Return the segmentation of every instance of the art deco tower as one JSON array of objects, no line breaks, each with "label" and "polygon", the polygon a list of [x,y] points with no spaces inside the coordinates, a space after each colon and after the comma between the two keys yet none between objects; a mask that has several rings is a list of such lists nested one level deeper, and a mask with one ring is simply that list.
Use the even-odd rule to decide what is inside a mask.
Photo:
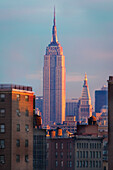
[{"label": "art deco tower", "polygon": [[57,123],[62,123],[65,119],[65,57],[63,54],[63,50],[61,46],[58,41],[57,37],[57,33],[55,17],[55,8],[54,10],[54,16],[52,34],[52,38],[50,43],[47,47],[46,49],[46,53],[44,56],[43,78],[43,121],[44,125],[51,124],[54,122]]},{"label": "art deco tower", "polygon": [[85,72],[85,77],[83,86],[82,93],[80,100],[79,109],[79,114],[78,112],[79,116],[78,114],[79,120],[80,122],[87,123],[88,119],[88,118],[92,116],[92,110],[91,99],[89,91],[89,89],[87,81],[87,76]]}]

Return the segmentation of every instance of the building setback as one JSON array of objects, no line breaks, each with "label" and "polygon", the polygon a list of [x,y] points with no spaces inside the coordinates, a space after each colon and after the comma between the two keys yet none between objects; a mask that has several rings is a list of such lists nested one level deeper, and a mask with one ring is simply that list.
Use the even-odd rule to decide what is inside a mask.
[{"label": "building setback", "polygon": [[33,168],[33,96],[34,92],[33,92],[31,87],[22,86],[18,85],[13,85],[3,84],[1,85],[0,86],[0,170],[21,170],[19,169],[26,170],[32,170]]},{"label": "building setback", "polygon": [[63,54],[63,50],[57,39],[57,32],[55,20],[55,9],[54,11],[54,21],[52,33],[52,38],[51,42],[46,49],[46,53],[44,56],[43,78],[43,115],[44,125],[51,124],[53,124],[53,122],[60,123],[62,123],[65,119],[65,57]]}]

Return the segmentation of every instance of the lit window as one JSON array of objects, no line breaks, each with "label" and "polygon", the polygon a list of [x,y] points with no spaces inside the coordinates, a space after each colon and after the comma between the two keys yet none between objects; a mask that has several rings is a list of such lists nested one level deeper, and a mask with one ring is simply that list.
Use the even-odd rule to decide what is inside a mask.
[{"label": "lit window", "polygon": [[0,139],[0,149],[4,149],[5,147],[5,140],[4,139]]},{"label": "lit window", "polygon": [[55,162],[57,168],[58,165],[58,161]]},{"label": "lit window", "polygon": [[20,155],[16,155],[16,162],[20,162]]},{"label": "lit window", "polygon": [[25,162],[29,162],[28,155],[25,155]]},{"label": "lit window", "polygon": [[0,96],[1,102],[4,102],[5,100],[5,94],[1,94]]},{"label": "lit window", "polygon": [[26,139],[25,142],[25,147],[28,147],[28,139]]},{"label": "lit window", "polygon": [[5,126],[6,125],[2,124],[0,126],[0,133],[4,133],[5,131]]},{"label": "lit window", "polygon": [[58,143],[54,144],[56,145],[56,149],[58,149]]},{"label": "lit window", "polygon": [[25,101],[29,101],[29,96],[27,95],[25,95]]},{"label": "lit window", "polygon": [[17,101],[21,100],[20,99],[20,94],[17,94]]},{"label": "lit window", "polygon": [[0,117],[5,117],[5,109],[0,109]]},{"label": "lit window", "polygon": [[26,116],[28,117],[29,116],[29,112],[30,111],[26,110],[25,115]]},{"label": "lit window", "polygon": [[16,111],[17,116],[19,116],[20,118],[21,114],[19,109],[18,108]]},{"label": "lit window", "polygon": [[17,131],[20,131],[20,124],[17,124]]},{"label": "lit window", "polygon": [[4,164],[5,162],[5,156],[4,155],[0,155],[0,164]]},{"label": "lit window", "polygon": [[16,146],[19,147],[20,147],[20,140],[18,138],[16,141]]},{"label": "lit window", "polygon": [[25,127],[25,131],[28,132],[29,132],[29,125],[26,124]]},{"label": "lit window", "polygon": [[63,161],[61,161],[61,167],[63,167]]}]

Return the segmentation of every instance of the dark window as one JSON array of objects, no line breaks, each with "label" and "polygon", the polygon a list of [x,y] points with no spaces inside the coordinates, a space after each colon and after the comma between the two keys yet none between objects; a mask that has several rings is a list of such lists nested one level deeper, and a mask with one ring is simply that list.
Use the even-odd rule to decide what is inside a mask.
[{"label": "dark window", "polygon": [[0,101],[3,102],[5,101],[5,94],[0,94]]},{"label": "dark window", "polygon": [[25,115],[26,116],[28,117],[29,116],[29,112],[30,111],[26,110]]},{"label": "dark window", "polygon": [[25,127],[25,131],[28,132],[29,132],[29,125],[26,124]]},{"label": "dark window", "polygon": [[5,110],[6,109],[2,108],[0,110],[0,117],[5,117]]},{"label": "dark window", "polygon": [[19,147],[20,147],[20,140],[18,138],[16,141],[16,146]]},{"label": "dark window", "polygon": [[0,164],[4,164],[5,162],[5,156],[4,155],[0,155]]},{"label": "dark window", "polygon": [[4,133],[5,131],[5,126],[6,125],[2,124],[0,126],[0,133]]},{"label": "dark window", "polygon": [[20,162],[20,155],[16,155],[16,162]]},{"label": "dark window", "polygon": [[17,131],[20,131],[20,124],[17,124]]},{"label": "dark window", "polygon": [[19,116],[20,118],[21,114],[19,109],[18,108],[16,111],[17,116]]},{"label": "dark window", "polygon": [[0,149],[4,149],[5,147],[5,140],[4,139],[0,139]]},{"label": "dark window", "polygon": [[29,162],[28,155],[25,155],[25,162]]},{"label": "dark window", "polygon": [[25,147],[28,147],[28,139],[26,139],[25,142]]}]

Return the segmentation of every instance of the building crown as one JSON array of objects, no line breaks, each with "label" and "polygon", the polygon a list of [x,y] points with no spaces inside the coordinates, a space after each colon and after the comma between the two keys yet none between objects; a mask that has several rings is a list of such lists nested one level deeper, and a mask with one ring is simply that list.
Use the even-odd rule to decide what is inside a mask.
[{"label": "building crown", "polygon": [[52,36],[51,43],[57,43],[58,42],[57,35],[56,23],[55,14],[55,6],[54,9],[54,16],[53,23]]}]

